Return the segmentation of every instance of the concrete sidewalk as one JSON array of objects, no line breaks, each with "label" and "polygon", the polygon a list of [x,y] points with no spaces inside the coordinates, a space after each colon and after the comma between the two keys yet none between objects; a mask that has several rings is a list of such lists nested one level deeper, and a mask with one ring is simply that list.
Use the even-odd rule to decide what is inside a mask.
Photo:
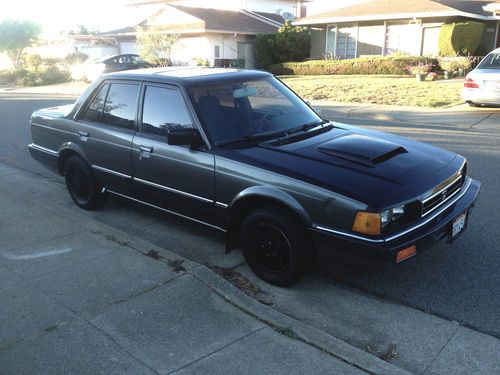
[{"label": "concrete sidewalk", "polygon": [[[76,209],[69,209],[47,199],[44,182],[39,176],[0,164],[0,315],[0,374],[88,374],[92,373],[139,374],[194,373],[219,374],[262,374],[340,373],[345,374],[379,373],[396,374],[405,372],[339,340],[293,320],[248,297],[206,268],[182,258],[172,253],[90,219]],[[16,187],[8,182],[11,178],[21,174],[27,183]],[[67,195],[61,184],[52,184],[50,194]]]}]

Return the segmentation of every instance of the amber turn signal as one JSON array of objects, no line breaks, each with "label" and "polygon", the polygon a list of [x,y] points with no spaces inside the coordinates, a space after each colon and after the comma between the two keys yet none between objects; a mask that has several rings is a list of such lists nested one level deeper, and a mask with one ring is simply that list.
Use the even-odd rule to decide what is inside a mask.
[{"label": "amber turn signal", "polygon": [[371,235],[379,235],[381,230],[381,224],[380,215],[377,213],[363,212],[361,211],[357,213],[353,223],[352,230],[356,232]]},{"label": "amber turn signal", "polygon": [[398,251],[396,258],[396,263],[400,262],[416,254],[416,245],[413,245],[409,247],[402,250]]}]

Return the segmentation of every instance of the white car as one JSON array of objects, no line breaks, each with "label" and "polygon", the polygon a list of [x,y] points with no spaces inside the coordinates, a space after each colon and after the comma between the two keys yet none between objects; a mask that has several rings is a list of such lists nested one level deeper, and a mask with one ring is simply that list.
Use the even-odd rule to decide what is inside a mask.
[{"label": "white car", "polygon": [[489,105],[500,105],[500,47],[491,52],[480,62],[478,66],[467,75],[464,82],[464,86],[462,92],[462,97],[465,102],[472,106],[476,106],[484,104]]}]

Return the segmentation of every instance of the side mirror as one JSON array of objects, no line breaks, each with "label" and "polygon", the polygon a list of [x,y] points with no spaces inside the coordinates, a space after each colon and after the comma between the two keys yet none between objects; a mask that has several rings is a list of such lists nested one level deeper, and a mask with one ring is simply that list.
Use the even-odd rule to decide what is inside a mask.
[{"label": "side mirror", "polygon": [[167,142],[170,145],[187,145],[193,148],[200,146],[203,142],[200,134],[198,130],[193,128],[181,128],[177,129],[171,129],[168,131]]}]

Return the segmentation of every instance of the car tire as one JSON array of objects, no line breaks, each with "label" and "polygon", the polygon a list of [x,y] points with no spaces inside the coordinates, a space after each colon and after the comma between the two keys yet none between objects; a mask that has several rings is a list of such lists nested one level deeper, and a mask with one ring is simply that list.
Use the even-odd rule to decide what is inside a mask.
[{"label": "car tire", "polygon": [[106,201],[107,195],[106,193],[102,192],[102,188],[91,171],[87,163],[77,156],[70,156],[66,162],[64,174],[67,188],[71,197],[76,204],[83,209],[90,210],[100,207]]},{"label": "car tire", "polygon": [[251,212],[244,221],[241,227],[240,239],[241,246],[245,260],[254,273],[263,280],[275,285],[285,287],[294,284],[302,276],[310,262],[312,251],[311,244],[304,224],[287,210],[277,206],[266,206]]}]

